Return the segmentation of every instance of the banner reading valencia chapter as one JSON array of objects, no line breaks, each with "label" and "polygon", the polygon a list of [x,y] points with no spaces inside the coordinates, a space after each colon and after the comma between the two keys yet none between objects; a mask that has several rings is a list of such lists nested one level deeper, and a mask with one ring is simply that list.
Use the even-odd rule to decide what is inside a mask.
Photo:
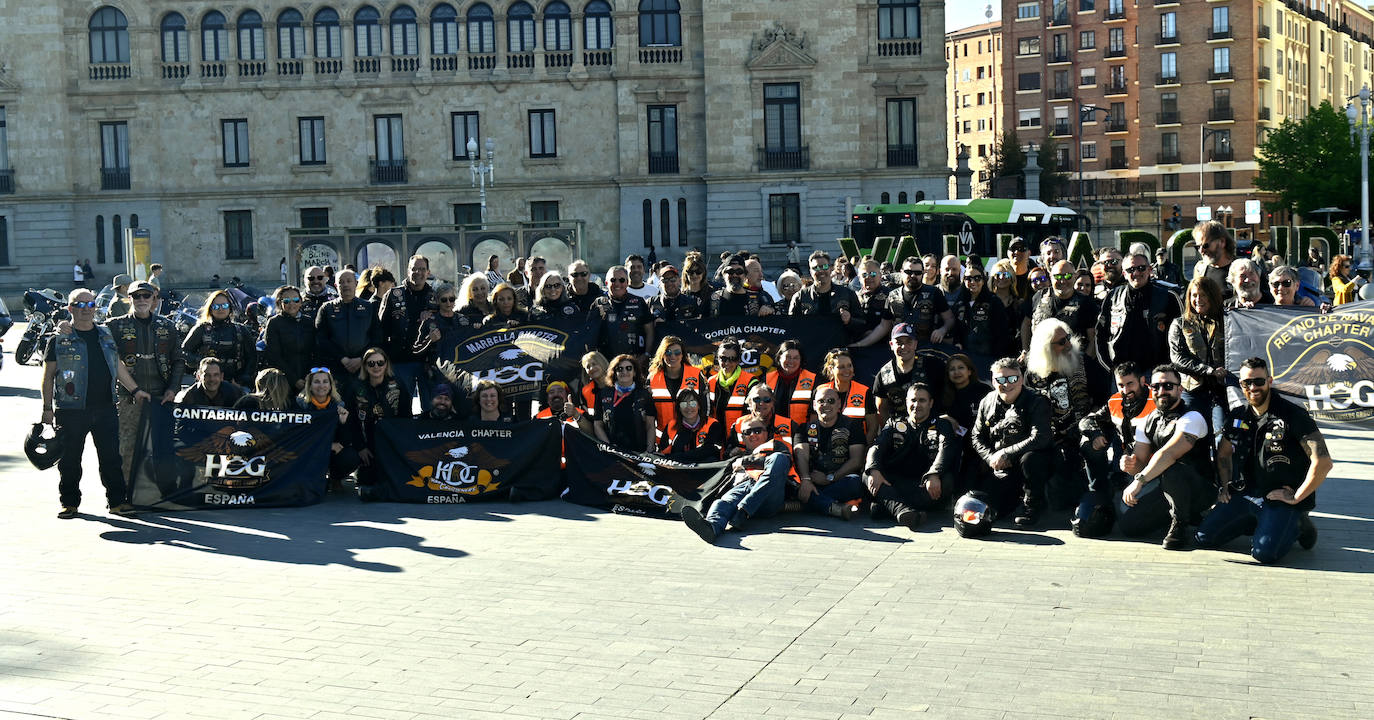
[{"label": "banner reading valencia chapter", "polygon": [[481,500],[542,500],[554,497],[561,486],[559,440],[560,427],[551,421],[537,420],[515,425],[476,422],[465,424],[429,420],[383,419],[377,423],[376,458],[382,470],[382,477],[373,491],[372,500],[437,504],[463,503]]},{"label": "banner reading valencia chapter", "polygon": [[1269,306],[1228,311],[1225,318],[1227,357],[1227,366],[1235,371],[1247,357],[1260,357],[1268,363],[1276,390],[1307,409],[1320,424],[1329,427],[1353,426],[1374,428],[1374,300],[1338,306],[1325,315],[1314,308],[1296,308],[1289,306]]}]

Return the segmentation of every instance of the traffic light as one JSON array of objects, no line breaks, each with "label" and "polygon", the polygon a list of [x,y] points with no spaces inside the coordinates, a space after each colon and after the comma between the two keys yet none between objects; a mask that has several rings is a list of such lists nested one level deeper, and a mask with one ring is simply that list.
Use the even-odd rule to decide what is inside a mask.
[{"label": "traffic light", "polygon": [[1172,204],[1172,215],[1170,221],[1170,228],[1176,230],[1181,229],[1181,225],[1182,221],[1181,216],[1181,208],[1179,204]]}]

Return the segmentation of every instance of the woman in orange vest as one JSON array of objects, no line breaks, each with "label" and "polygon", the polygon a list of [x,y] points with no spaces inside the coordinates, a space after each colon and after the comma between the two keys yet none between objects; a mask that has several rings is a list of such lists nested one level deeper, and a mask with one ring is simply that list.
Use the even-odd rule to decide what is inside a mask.
[{"label": "woman in orange vest", "polygon": [[674,409],[674,400],[680,389],[703,390],[704,382],[701,371],[696,367],[686,362],[685,348],[680,337],[670,335],[663,337],[649,364],[649,384],[650,396],[656,408],[657,424],[656,435],[661,440],[669,435],[676,416]]},{"label": "woman in orange vest", "polygon": [[702,394],[695,389],[683,387],[675,395],[674,421],[667,432],[659,440],[659,451],[666,457],[675,461],[691,463],[719,461],[721,457],[724,434],[721,426],[715,419],[704,413]]},{"label": "woman in orange vest", "polygon": [[865,437],[868,443],[872,443],[879,429],[872,394],[867,386],[854,380],[854,368],[851,356],[847,349],[838,348],[830,351],[826,356],[822,370],[823,374],[832,380],[816,388],[834,388],[839,392],[842,400],[842,415],[863,424]]},{"label": "woman in orange vest", "polygon": [[584,373],[580,390],[575,397],[575,404],[594,418],[596,406],[596,392],[603,387],[609,387],[605,380],[609,364],[606,358],[600,352],[592,351],[581,356],[580,364]]},{"label": "woman in orange vest", "polygon": [[746,399],[750,388],[761,381],[756,375],[744,371],[740,365],[742,349],[738,341],[730,338],[719,343],[716,355],[716,372],[708,379],[706,395],[709,413],[724,427],[732,427],[739,418],[747,413]]},{"label": "woman in orange vest", "polygon": [[815,374],[802,368],[801,344],[796,340],[785,340],[778,348],[778,369],[768,373],[764,382],[772,392],[776,402],[775,412],[787,416],[790,420],[793,427],[800,427],[808,422],[816,379]]}]

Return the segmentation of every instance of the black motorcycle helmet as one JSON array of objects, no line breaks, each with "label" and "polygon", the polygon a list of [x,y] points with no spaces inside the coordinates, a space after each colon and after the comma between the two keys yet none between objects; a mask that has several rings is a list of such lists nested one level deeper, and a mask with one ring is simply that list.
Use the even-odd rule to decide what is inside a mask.
[{"label": "black motorcycle helmet", "polygon": [[1082,498],[1071,520],[1072,531],[1075,536],[1083,538],[1097,538],[1104,537],[1109,534],[1114,523],[1115,511],[1111,503],[1111,498],[1101,493],[1089,491]]},{"label": "black motorcycle helmet", "polygon": [[970,491],[958,499],[954,506],[954,514],[953,521],[956,530],[961,537],[968,538],[982,537],[990,534],[993,522],[996,518],[996,511],[990,504],[988,496],[983,491]]},{"label": "black motorcycle helmet", "polygon": [[42,423],[34,423],[24,442],[24,451],[30,462],[39,470],[47,470],[57,463],[61,455],[61,431],[54,426],[52,437],[44,437],[44,430],[47,426]]}]

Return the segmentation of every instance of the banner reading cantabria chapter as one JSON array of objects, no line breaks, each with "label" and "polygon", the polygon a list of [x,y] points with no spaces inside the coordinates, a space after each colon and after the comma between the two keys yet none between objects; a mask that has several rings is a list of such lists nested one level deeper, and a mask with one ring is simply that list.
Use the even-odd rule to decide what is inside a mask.
[{"label": "banner reading cantabria chapter", "polygon": [[1309,410],[1318,422],[1328,427],[1351,426],[1374,427],[1374,301],[1341,305],[1324,314],[1313,308],[1274,306],[1229,311],[1225,316],[1227,367],[1237,372],[1242,361],[1251,356],[1266,359],[1276,390]]}]

